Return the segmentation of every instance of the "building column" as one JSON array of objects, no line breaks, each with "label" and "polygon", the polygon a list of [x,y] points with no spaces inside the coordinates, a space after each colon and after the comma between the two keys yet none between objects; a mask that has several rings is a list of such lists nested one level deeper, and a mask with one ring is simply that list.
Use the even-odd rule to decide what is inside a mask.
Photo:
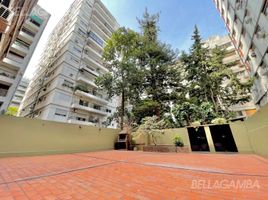
[{"label": "building column", "polygon": [[206,136],[208,143],[210,151],[210,152],[214,152],[212,153],[216,152],[215,148],[211,134],[209,126],[205,126],[207,127],[204,127],[206,135]]}]

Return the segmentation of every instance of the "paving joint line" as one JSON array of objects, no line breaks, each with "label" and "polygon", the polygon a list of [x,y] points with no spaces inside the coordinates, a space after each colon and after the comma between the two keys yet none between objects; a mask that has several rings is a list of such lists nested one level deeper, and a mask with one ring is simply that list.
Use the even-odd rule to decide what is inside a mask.
[{"label": "paving joint line", "polygon": [[135,164],[145,166],[149,166],[161,168],[175,169],[179,170],[183,170],[199,172],[204,173],[216,174],[232,176],[246,176],[253,177],[268,178],[268,175],[252,174],[237,173],[219,172],[206,170],[196,169],[192,169],[185,167],[184,167],[166,166],[166,165],[159,163],[160,164],[149,163],[145,163],[133,162],[125,160],[117,160],[104,158],[92,156],[83,155],[79,154],[72,154],[72,155],[80,157],[87,157],[92,158],[105,160],[109,161],[113,161],[118,163],[118,162],[130,164]]},{"label": "paving joint line", "polygon": [[73,169],[59,172],[50,173],[37,176],[28,177],[20,179],[17,179],[13,181],[5,182],[0,183],[0,185],[4,185],[9,184],[22,182],[27,181],[36,180],[41,178],[45,178],[55,176],[66,174],[79,171],[83,171],[89,169],[100,167],[101,167],[114,164],[119,162],[114,161],[114,162],[107,163],[96,165],[89,166],[80,168]]}]

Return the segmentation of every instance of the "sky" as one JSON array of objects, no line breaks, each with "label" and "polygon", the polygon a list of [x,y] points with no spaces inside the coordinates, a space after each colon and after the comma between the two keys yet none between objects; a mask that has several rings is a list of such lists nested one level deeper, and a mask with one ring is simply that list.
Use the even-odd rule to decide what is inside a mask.
[{"label": "sky", "polygon": [[[159,39],[164,42],[171,45],[175,49],[188,51],[192,43],[191,38],[194,26],[197,25],[200,31],[202,38],[206,39],[207,38],[214,35],[223,35],[227,34],[224,24],[218,13],[212,0],[101,0],[115,17],[120,25],[133,29],[139,32],[140,30],[137,21],[137,17],[141,18],[146,6],[150,13],[160,13],[159,28],[160,28]],[[58,22],[63,16],[74,0],[39,0],[38,4],[50,13],[51,17],[35,51],[31,60],[25,73],[25,77],[32,78],[34,72],[39,61],[39,59],[47,41],[49,35]]]}]

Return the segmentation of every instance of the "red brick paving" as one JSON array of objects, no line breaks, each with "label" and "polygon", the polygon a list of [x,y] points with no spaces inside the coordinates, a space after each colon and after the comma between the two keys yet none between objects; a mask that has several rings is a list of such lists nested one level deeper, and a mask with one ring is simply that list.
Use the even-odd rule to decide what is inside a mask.
[{"label": "red brick paving", "polygon": [[[115,200],[119,199],[156,200],[166,200],[211,199],[216,200],[259,199],[268,200],[268,160],[254,155],[226,154],[177,154],[132,152],[116,151],[106,151],[104,152],[98,152],[74,154],[29,157],[9,158],[4,158],[0,159],[0,200],[61,200],[76,199],[80,200],[93,199],[93,200],[104,199]],[[242,187],[220,187],[209,188],[208,186],[221,181],[229,184],[238,181],[243,184],[243,181],[251,181],[258,184],[248,188]]]}]

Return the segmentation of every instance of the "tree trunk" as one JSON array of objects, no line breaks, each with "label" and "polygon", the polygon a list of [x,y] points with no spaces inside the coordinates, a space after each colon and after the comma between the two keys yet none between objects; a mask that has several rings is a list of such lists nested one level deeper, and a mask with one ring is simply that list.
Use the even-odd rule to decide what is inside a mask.
[{"label": "tree trunk", "polygon": [[211,97],[211,98],[213,102],[215,109],[215,110],[218,115],[218,107],[214,97],[214,95],[213,91],[210,87]]},{"label": "tree trunk", "polygon": [[125,92],[123,89],[122,94],[121,104],[120,119],[120,129],[123,130],[124,126],[124,117],[125,103]]}]

